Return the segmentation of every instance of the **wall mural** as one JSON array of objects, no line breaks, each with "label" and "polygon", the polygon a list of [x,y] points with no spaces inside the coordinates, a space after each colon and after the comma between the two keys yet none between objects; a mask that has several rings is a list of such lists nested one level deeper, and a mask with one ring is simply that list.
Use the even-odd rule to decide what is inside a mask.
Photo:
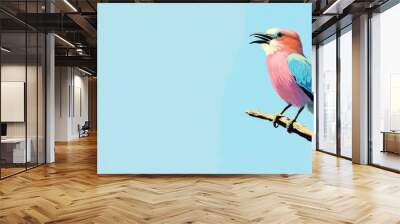
[{"label": "wall mural", "polygon": [[313,96],[311,66],[311,4],[260,4],[114,4],[100,3],[98,9],[98,174],[230,174],[311,173],[311,143],[313,132]]},{"label": "wall mural", "polygon": [[[311,62],[304,56],[303,49],[299,34],[293,31],[273,28],[264,33],[257,33],[250,35],[260,39],[250,42],[260,44],[265,52],[266,56],[266,63],[273,87],[277,93],[287,104],[282,111],[273,116],[251,111],[248,112],[249,115],[266,119],[272,121],[275,128],[279,125],[286,127],[289,133],[294,132],[310,141],[312,138],[312,132],[298,123],[294,128],[298,117],[306,106],[309,112],[313,113],[312,73]],[[299,108],[293,120],[288,118],[282,119],[284,112],[292,106]]]}]

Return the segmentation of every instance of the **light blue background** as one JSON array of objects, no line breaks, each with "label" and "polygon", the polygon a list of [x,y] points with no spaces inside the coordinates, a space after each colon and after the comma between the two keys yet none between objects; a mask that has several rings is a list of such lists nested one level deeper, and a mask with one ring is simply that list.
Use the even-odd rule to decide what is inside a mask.
[{"label": "light blue background", "polygon": [[[305,55],[310,59],[311,53],[311,4],[106,4],[99,4],[98,13],[98,174],[181,174],[185,173],[215,174],[311,173],[311,143],[296,135],[287,133],[283,128],[274,129],[271,123],[248,116],[245,111],[252,109],[274,114],[287,106],[273,90],[266,68],[264,53],[259,45],[250,45],[250,34],[265,31],[271,27],[287,28],[298,32],[302,38]],[[300,121],[309,127],[313,127],[312,114],[305,110],[300,116]],[[290,109],[289,115],[294,115],[297,109]]]}]

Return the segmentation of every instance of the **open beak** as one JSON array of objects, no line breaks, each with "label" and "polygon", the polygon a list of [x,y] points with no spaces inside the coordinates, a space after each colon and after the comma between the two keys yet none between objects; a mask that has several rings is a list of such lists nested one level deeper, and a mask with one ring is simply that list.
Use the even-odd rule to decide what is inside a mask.
[{"label": "open beak", "polygon": [[261,33],[253,33],[255,34],[251,34],[250,36],[253,36],[259,39],[257,40],[255,40],[249,43],[251,44],[255,43],[260,44],[264,43],[269,44],[269,42],[273,39],[270,35]]}]

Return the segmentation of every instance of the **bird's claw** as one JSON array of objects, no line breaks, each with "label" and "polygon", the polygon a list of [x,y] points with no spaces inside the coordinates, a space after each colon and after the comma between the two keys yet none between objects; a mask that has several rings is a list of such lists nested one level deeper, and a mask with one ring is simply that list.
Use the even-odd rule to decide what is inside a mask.
[{"label": "bird's claw", "polygon": [[281,113],[277,113],[274,117],[273,122],[272,120],[273,127],[278,128],[279,126],[279,124],[277,123],[279,119],[283,116]]},{"label": "bird's claw", "polygon": [[292,133],[294,129],[294,123],[297,121],[293,120],[290,120],[287,126],[287,128],[286,128],[288,133]]}]

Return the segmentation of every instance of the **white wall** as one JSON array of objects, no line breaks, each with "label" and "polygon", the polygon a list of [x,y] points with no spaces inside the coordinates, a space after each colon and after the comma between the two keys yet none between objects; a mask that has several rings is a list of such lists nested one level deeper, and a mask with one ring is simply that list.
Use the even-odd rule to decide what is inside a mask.
[{"label": "white wall", "polygon": [[[1,68],[1,81],[18,81],[25,82],[26,68],[24,63],[24,65],[14,64],[10,64],[6,65],[2,65]],[[25,137],[25,122],[7,122],[7,137]],[[32,70],[32,66],[28,66],[28,74],[31,74],[30,70]],[[7,108],[1,108],[3,110]]]},{"label": "white wall", "polygon": [[56,67],[55,70],[55,141],[67,141],[69,138],[69,126],[68,122],[69,112],[69,97],[68,92],[69,94],[70,76],[70,72],[68,67]]},{"label": "white wall", "polygon": [[[74,76],[74,81],[73,86],[74,84],[74,97],[73,95],[74,103],[73,101],[74,106],[72,109],[71,130],[71,134],[74,138],[78,138],[79,136],[78,128],[78,124],[83,125],[85,121],[88,121],[88,76],[84,76],[80,75],[83,73],[76,74],[76,72]],[[77,71],[79,70],[75,70],[75,72]]]},{"label": "white wall", "polygon": [[[25,67],[25,65],[13,64],[6,64],[1,66],[1,81],[6,82],[11,81],[26,82],[25,78],[27,70],[28,81],[30,86],[36,86],[36,81],[32,76],[36,76],[36,66],[29,66]],[[36,88],[27,88],[27,108],[27,116],[29,124],[28,125],[28,138],[30,133],[30,127],[32,127],[32,130],[36,130],[36,121],[37,117],[36,113],[32,113],[32,111],[36,111]],[[7,133],[8,137],[25,137],[25,122],[7,122]],[[2,108],[3,111],[7,108]],[[35,124],[31,124],[32,121]]]},{"label": "white wall", "polygon": [[78,124],[83,125],[84,122],[88,120],[88,77],[86,76],[76,68],[68,67],[56,67],[55,100],[55,121],[56,125],[55,129],[55,141],[67,141],[79,138]]}]

